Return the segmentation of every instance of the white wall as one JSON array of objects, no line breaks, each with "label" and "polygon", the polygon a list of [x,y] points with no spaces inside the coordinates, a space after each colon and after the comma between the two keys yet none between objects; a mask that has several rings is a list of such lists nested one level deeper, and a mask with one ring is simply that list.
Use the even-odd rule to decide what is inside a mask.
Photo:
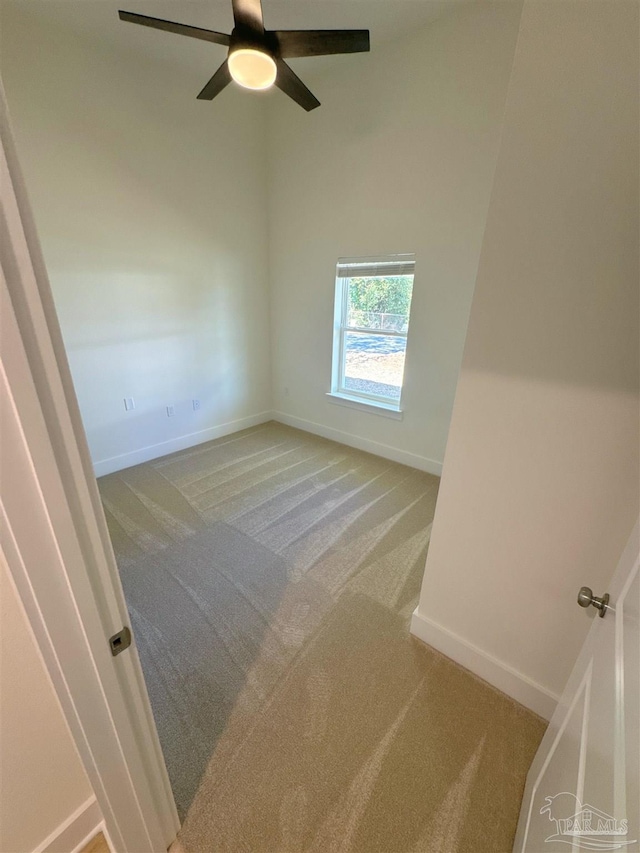
[{"label": "white wall", "polygon": [[[296,66],[323,105],[309,115],[284,99],[275,100],[269,112],[270,146],[269,214],[274,409],[291,423],[438,473],[443,458],[499,141],[501,123],[521,8],[519,1],[471,4],[394,43],[367,54],[343,59],[339,67],[314,75],[311,61]],[[363,256],[397,252],[416,252],[416,271],[403,396],[404,418],[402,422],[336,405],[325,396],[330,387],[335,267],[339,256]]]},{"label": "white wall", "polygon": [[4,853],[29,853],[37,848],[92,797],[93,793],[65,721],[21,604],[10,578],[4,555],[0,551],[0,780],[2,791],[0,799],[0,850]]},{"label": "white wall", "polygon": [[[450,13],[409,37],[371,53],[343,58],[333,71],[314,73],[312,61],[293,62],[323,100],[322,108],[308,115],[278,92],[263,100],[229,88],[212,106],[194,99],[202,79],[177,60],[179,39],[154,43],[155,54],[144,40],[169,37],[120,24],[114,3],[55,3],[3,3],[2,72],[96,472],[106,473],[252,423],[273,409],[285,420],[439,473],[443,458],[492,179],[521,5],[519,1],[471,4]],[[417,265],[401,422],[332,404],[324,394],[329,389],[335,265],[338,256],[416,251]],[[74,14],[78,21],[95,18],[93,30],[74,31]],[[123,398],[134,397],[136,410],[125,413]],[[265,143],[265,112],[269,121],[269,168]],[[201,411],[193,412],[192,398],[201,399]],[[202,47],[186,41],[189,55]],[[159,45],[173,52],[164,62]],[[174,405],[175,417],[167,418],[166,405]],[[269,347],[269,304],[273,326]]]},{"label": "white wall", "polygon": [[[517,1],[465,5],[407,39],[371,54],[343,58],[334,70],[316,73],[304,62],[304,76],[324,103],[307,115],[278,93],[264,102],[229,89],[212,107],[193,98],[199,79],[144,52],[108,49],[28,12],[33,5],[3,3],[2,69],[94,459],[115,468],[140,460],[141,455],[117,456],[162,441],[148,455],[160,455],[183,442],[203,440],[231,422],[237,427],[273,407],[287,421],[435,471],[442,460],[474,282],[477,287],[423,592],[414,629],[479,667],[546,713],[564,681],[589,622],[573,601],[582,582],[602,590],[637,513],[638,221],[637,4],[623,0],[528,0],[509,84],[521,8]],[[417,264],[402,423],[329,403],[333,281],[337,256],[416,251]],[[270,393],[267,266],[270,270],[273,398]],[[493,182],[508,82],[507,114],[498,168]],[[265,160],[264,105],[268,110],[269,168]],[[124,413],[124,396],[136,398],[136,411]],[[163,407],[173,402],[177,415],[168,420]],[[203,401],[199,414],[190,409],[194,395]]]},{"label": "white wall", "polygon": [[[89,443],[98,474],[216,436],[223,429],[240,428],[270,409],[270,385],[264,133],[264,104],[230,89],[212,105],[194,97],[224,53],[208,55],[205,75],[149,54],[144,39],[170,39],[166,48],[177,52],[180,39],[119,23],[114,3],[74,3],[77,17],[102,15],[104,30],[121,27],[123,47],[120,51],[92,39],[39,13],[49,4],[2,3],[2,71],[21,160],[34,209]],[[184,39],[182,56],[193,56],[193,42]],[[134,397],[136,410],[124,412],[124,397]],[[175,417],[167,418],[166,405],[175,405]],[[201,400],[201,410],[193,412],[192,398]]]},{"label": "white wall", "polygon": [[421,598],[412,630],[545,715],[553,711],[553,695],[560,693],[593,617],[576,605],[577,590],[585,583],[602,595],[637,517],[639,480],[638,450],[639,282],[638,251],[638,3],[596,0],[527,0],[524,8],[499,157]]}]

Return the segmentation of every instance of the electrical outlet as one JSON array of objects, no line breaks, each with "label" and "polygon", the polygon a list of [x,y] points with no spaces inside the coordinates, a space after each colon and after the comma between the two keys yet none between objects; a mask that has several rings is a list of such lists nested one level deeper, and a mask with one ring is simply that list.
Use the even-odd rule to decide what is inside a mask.
[{"label": "electrical outlet", "polygon": [[200,409],[201,405],[200,400],[198,399],[193,399],[192,401],[193,409],[194,411],[198,411]]},{"label": "electrical outlet", "polygon": [[135,403],[133,397],[128,397],[130,398],[124,398],[124,405],[125,411],[130,411],[134,409],[135,409]]},{"label": "electrical outlet", "polygon": [[174,416],[174,406],[169,404],[166,408],[167,416],[170,417]]}]

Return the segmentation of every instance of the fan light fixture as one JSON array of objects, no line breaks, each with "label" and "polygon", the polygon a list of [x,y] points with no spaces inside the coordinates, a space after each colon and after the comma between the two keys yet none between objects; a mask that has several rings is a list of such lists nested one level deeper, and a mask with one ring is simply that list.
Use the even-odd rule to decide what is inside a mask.
[{"label": "fan light fixture", "polygon": [[241,48],[231,51],[228,58],[229,72],[234,81],[245,88],[253,90],[262,90],[267,89],[273,85],[277,76],[277,67],[273,58],[264,51],[252,48]]},{"label": "fan light fixture", "polygon": [[117,13],[123,21],[220,45],[228,49],[227,59],[221,64],[196,97],[200,100],[211,100],[218,96],[232,80],[249,90],[265,90],[274,84],[307,112],[320,106],[320,102],[286,62],[286,58],[293,58],[366,52],[370,49],[369,30],[267,30],[264,26],[261,0],[231,0],[234,22],[232,33],[225,33],[121,10]]}]

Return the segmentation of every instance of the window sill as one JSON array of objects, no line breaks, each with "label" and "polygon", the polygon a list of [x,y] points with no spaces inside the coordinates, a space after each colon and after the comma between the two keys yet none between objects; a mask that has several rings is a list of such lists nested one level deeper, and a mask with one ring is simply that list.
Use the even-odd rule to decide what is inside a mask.
[{"label": "window sill", "polygon": [[373,401],[368,401],[336,392],[326,392],[329,402],[365,412],[382,416],[397,420],[403,420],[403,412],[391,404],[380,403]]}]

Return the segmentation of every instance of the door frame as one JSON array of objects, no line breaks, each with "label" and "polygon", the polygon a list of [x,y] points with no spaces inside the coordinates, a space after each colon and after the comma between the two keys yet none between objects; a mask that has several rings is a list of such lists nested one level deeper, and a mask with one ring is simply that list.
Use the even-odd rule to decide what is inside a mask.
[{"label": "door frame", "polygon": [[112,657],[107,639],[128,624],[129,620],[39,241],[17,158],[4,91],[0,79],[0,273],[1,294],[0,379],[3,425],[2,450],[9,475],[0,481],[0,540],[14,581],[117,853],[161,853],[176,837],[179,821],[135,644],[117,657]]}]

